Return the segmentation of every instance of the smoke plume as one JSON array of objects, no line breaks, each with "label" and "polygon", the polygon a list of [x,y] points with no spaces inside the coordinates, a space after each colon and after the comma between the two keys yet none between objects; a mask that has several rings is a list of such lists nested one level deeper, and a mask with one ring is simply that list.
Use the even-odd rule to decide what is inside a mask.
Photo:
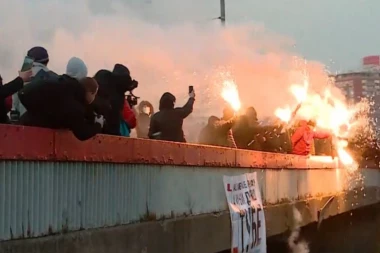
[{"label": "smoke plume", "polygon": [[294,229],[291,232],[291,234],[288,239],[288,245],[292,253],[309,253],[309,248],[307,242],[303,241],[304,240],[299,241],[301,225],[302,221],[302,217],[300,213],[297,208],[293,207]]},{"label": "smoke plume", "polygon": [[[253,106],[257,109],[259,118],[272,116],[277,107],[295,101],[288,89],[291,83],[303,83],[304,73],[308,74],[311,85],[316,91],[325,88],[328,78],[323,65],[317,62],[306,62],[300,57],[295,56],[292,46],[295,41],[268,31],[262,26],[251,23],[237,24],[228,24],[224,30],[217,21],[178,22],[174,24],[158,25],[148,21],[135,10],[139,7],[136,1],[130,5],[118,1],[72,0],[63,1],[23,0],[2,0],[2,5],[8,8],[0,8],[0,21],[2,25],[0,32],[0,73],[8,80],[15,76],[22,63],[23,58],[29,48],[38,45],[46,47],[50,56],[49,68],[58,73],[63,73],[69,59],[73,56],[82,58],[88,66],[90,76],[101,68],[111,69],[115,63],[122,63],[129,67],[134,78],[139,81],[139,87],[134,93],[150,102],[157,108],[159,98],[163,92],[169,91],[176,95],[178,105],[185,103],[189,84],[196,89],[197,99],[193,115],[208,116],[212,114],[220,116],[224,104],[220,96],[222,80],[228,78],[235,80],[238,86],[243,107]],[[165,0],[162,4],[175,8],[179,1]],[[178,20],[182,13],[176,13]],[[200,5],[199,12],[204,14]],[[170,16],[174,11],[165,13]],[[150,14],[156,13],[151,9]]]}]

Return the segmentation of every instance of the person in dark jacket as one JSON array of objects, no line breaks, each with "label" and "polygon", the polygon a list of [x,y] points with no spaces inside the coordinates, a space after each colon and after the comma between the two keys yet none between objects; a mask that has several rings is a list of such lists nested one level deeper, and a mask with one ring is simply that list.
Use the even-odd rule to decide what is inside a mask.
[{"label": "person in dark jacket", "polygon": [[220,119],[218,117],[214,116],[210,116],[207,124],[200,132],[198,140],[199,144],[207,145],[211,145],[216,146],[218,145],[217,141],[217,137],[216,124]]},{"label": "person in dark jacket", "polygon": [[137,137],[140,138],[149,138],[148,136],[151,118],[151,117],[154,113],[154,109],[151,103],[147,101],[141,101],[138,107],[137,127],[136,128]]},{"label": "person in dark jacket", "polygon": [[256,138],[256,131],[255,127],[254,127],[249,124],[249,120],[247,115],[243,115],[238,118],[238,119],[233,129],[233,135],[237,148],[242,149],[259,150],[259,144]]},{"label": "person in dark jacket", "polygon": [[95,102],[96,106],[104,116],[106,122],[102,133],[121,136],[120,127],[120,123],[122,119],[122,112],[124,107],[125,99],[125,93],[132,90],[138,86],[138,82],[132,79],[128,68],[121,64],[116,64],[112,72],[107,70],[100,70],[95,74],[94,79],[98,82],[99,86],[99,91]]},{"label": "person in dark jacket", "polygon": [[184,136],[183,127],[183,120],[192,113],[195,99],[195,95],[194,91],[189,94],[189,99],[187,103],[182,107],[178,108],[174,108],[175,103],[176,99],[174,95],[168,92],[164,93],[161,98],[159,104],[159,112],[158,112],[152,116],[148,135],[150,139],[157,139],[176,142],[187,142]]},{"label": "person in dark jacket", "polygon": [[101,132],[104,121],[103,116],[94,117],[89,120],[89,106],[94,100],[98,89],[98,85],[95,79],[87,77],[79,81],[66,75],[62,75],[56,80],[43,80],[26,85],[19,93],[20,100],[27,110],[20,120],[23,125],[40,127],[58,129],[70,129],[79,140],[86,140]]},{"label": "person in dark jacket", "polygon": [[235,114],[232,108],[230,107],[226,107],[223,111],[223,117],[215,123],[216,132],[217,138],[217,142],[216,142],[218,146],[233,148],[237,148],[237,146],[235,142],[232,130],[237,118],[233,115]]},{"label": "person in dark jacket", "polygon": [[257,116],[257,112],[254,107],[249,107],[248,109],[247,107],[246,114],[250,127],[255,127],[259,125],[258,117]]},{"label": "person in dark jacket", "polygon": [[18,77],[12,81],[8,83],[3,85],[3,81],[1,75],[0,78],[0,124],[4,124],[9,123],[9,119],[7,114],[9,110],[9,109],[6,104],[6,99],[8,98],[23,88],[25,82],[29,82],[32,75],[32,71],[28,71],[26,72],[20,72]]},{"label": "person in dark jacket", "polygon": [[[48,69],[49,57],[47,50],[42,47],[39,46],[31,48],[27,53],[27,56],[33,58],[34,62],[31,70],[32,72],[32,77],[31,81],[37,81],[39,79],[58,78],[58,75],[52,71]],[[14,94],[12,98],[12,108],[11,117],[13,121],[18,121],[19,117],[23,115],[26,111],[24,107],[20,102],[17,94]]]}]

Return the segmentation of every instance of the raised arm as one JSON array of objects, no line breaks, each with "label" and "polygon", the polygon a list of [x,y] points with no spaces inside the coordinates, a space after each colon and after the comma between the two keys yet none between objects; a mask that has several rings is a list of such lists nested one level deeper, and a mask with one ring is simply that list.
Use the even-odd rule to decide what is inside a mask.
[{"label": "raised arm", "polygon": [[226,132],[230,130],[232,128],[236,121],[236,118],[232,118],[232,119],[225,121],[227,120],[219,120],[214,123],[214,126],[217,131],[222,131]]},{"label": "raised arm", "polygon": [[0,98],[3,99],[17,92],[23,88],[24,82],[22,78],[21,77],[17,77],[17,78],[10,82],[4,85],[0,86]]},{"label": "raised arm", "polygon": [[195,100],[193,97],[190,97],[187,102],[184,106],[179,108],[175,108],[176,112],[183,118],[185,118],[189,116],[192,112],[193,111],[193,107]]},{"label": "raised arm", "polygon": [[313,137],[316,139],[325,139],[330,137],[332,135],[329,132],[325,131],[315,131]]}]

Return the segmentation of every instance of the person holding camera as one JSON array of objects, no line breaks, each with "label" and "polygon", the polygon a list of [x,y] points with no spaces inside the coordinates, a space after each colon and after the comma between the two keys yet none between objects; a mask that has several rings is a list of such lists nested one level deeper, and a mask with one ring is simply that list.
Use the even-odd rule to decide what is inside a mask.
[{"label": "person holding camera", "polygon": [[159,104],[159,112],[155,113],[152,117],[150,122],[150,126],[148,135],[150,139],[156,139],[168,141],[179,142],[186,142],[183,130],[183,120],[192,113],[195,100],[195,92],[190,85],[189,94],[189,98],[186,104],[182,107],[174,108],[176,100],[175,96],[168,92],[164,93],[161,98]]},{"label": "person holding camera", "polygon": [[[121,136],[121,130],[120,128],[123,118],[122,116],[126,101],[125,92],[132,92],[138,86],[138,82],[132,79],[128,68],[121,64],[115,64],[113,71],[105,70],[99,70],[94,77],[99,85],[99,91],[95,102],[96,106],[101,113],[100,114],[104,115],[106,122],[102,132],[105,134]],[[127,96],[128,99],[132,99],[134,102],[137,98],[132,94]]]}]

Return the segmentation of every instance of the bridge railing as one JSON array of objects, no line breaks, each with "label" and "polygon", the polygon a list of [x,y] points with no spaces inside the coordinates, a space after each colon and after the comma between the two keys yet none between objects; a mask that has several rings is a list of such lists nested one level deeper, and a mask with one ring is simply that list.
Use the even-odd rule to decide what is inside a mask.
[{"label": "bridge railing", "polygon": [[[264,203],[267,207],[339,193],[351,187],[346,181],[347,171],[340,168],[339,164],[330,157],[308,157],[203,146],[99,135],[92,139],[84,142],[77,141],[70,132],[18,126],[0,125],[0,241],[31,237],[36,237],[85,229],[98,228],[149,221],[171,219],[194,215],[222,213],[228,211],[222,180],[223,175],[234,175],[257,171]],[[367,170],[367,185],[377,186],[379,176],[376,170]],[[272,219],[269,214],[266,219]]]}]

